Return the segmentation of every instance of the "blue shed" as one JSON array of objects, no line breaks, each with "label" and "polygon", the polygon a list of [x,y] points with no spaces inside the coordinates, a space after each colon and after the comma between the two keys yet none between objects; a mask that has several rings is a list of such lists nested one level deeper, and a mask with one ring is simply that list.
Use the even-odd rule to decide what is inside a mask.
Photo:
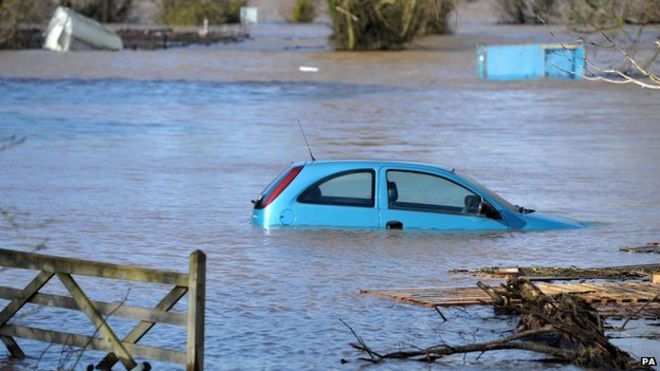
[{"label": "blue shed", "polygon": [[477,64],[478,74],[481,79],[496,80],[511,80],[549,78],[572,79],[581,79],[585,69],[585,51],[583,45],[535,44],[528,44],[524,45],[477,45]]}]

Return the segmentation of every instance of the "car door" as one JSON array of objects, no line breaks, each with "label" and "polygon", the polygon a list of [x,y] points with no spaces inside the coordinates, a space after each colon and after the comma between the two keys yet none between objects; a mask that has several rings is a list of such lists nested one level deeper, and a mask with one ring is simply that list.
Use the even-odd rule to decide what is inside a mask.
[{"label": "car door", "polygon": [[334,173],[325,177],[308,187],[297,197],[295,209],[296,219],[295,225],[317,226],[374,228],[379,226],[379,213],[376,203],[376,171],[372,169],[356,169]]},{"label": "car door", "polygon": [[480,206],[481,196],[448,177],[438,173],[393,167],[381,169],[380,174],[380,187],[381,207],[380,226],[391,229],[400,228],[407,229],[411,228],[448,230],[457,231],[507,230],[508,226],[497,213],[488,217],[480,214]]}]

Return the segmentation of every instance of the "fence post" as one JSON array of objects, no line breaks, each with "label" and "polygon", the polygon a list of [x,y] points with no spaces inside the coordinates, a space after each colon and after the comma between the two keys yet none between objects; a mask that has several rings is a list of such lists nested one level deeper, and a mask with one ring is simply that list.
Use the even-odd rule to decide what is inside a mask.
[{"label": "fence post", "polygon": [[204,367],[204,338],[205,316],[205,292],[206,270],[206,256],[201,250],[196,250],[190,256],[188,291],[188,310],[187,333],[187,371],[201,371]]}]

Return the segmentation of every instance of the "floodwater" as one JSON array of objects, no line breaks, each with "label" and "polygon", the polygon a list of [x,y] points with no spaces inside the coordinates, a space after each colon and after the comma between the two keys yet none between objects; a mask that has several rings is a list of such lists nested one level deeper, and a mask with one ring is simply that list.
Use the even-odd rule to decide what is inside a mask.
[{"label": "floodwater", "polygon": [[[376,350],[493,339],[516,324],[505,317],[494,317],[491,308],[445,309],[446,323],[431,309],[360,295],[359,289],[473,285],[475,279],[448,274],[448,269],[503,265],[599,266],[658,262],[657,257],[619,252],[619,248],[657,240],[660,233],[660,125],[657,93],[631,87],[572,81],[481,82],[475,78],[473,35],[433,39],[430,46],[399,53],[335,53],[310,47],[313,31],[300,50],[264,51],[257,40],[242,45],[147,52],[53,54],[42,51],[0,52],[0,137],[15,135],[28,138],[23,144],[0,154],[0,206],[13,214],[22,229],[0,228],[0,246],[27,250],[47,237],[45,253],[184,271],[191,251],[201,249],[208,255],[206,362],[209,369],[358,369],[363,365],[349,345],[353,335],[338,319],[344,320]],[[374,158],[413,160],[444,164],[471,175],[514,203],[593,224],[582,230],[495,234],[448,234],[410,231],[285,229],[265,230],[250,225],[251,201],[288,163],[309,157],[295,120],[301,120],[317,159]],[[483,355],[451,356],[432,365],[386,362],[375,369],[471,367],[527,369],[540,366],[538,355],[521,352],[502,352]],[[119,300],[124,296],[129,304],[154,305],[168,288],[133,284],[129,293],[120,283],[79,278],[93,299]],[[91,333],[95,330],[78,314],[67,310],[30,309],[17,321],[41,327]],[[55,368],[60,362],[72,365],[76,356],[58,346],[19,340],[31,358],[13,364],[19,368]],[[143,342],[182,349],[186,331],[159,324]],[[660,355],[657,341],[635,339],[616,342],[637,356]],[[0,273],[0,283],[17,287],[31,278],[26,272],[6,269]],[[633,321],[621,336],[648,331],[645,322]],[[87,351],[79,364],[97,361],[100,353]],[[113,321],[121,335],[130,329],[131,321]],[[299,73],[299,65],[319,66],[319,73]],[[46,291],[59,292],[63,288],[51,282]]]}]

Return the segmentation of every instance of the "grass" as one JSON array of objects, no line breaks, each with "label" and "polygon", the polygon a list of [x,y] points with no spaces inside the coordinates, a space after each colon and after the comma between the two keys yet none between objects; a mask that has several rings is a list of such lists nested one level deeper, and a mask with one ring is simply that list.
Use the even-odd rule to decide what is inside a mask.
[{"label": "grass", "polygon": [[211,24],[236,23],[240,22],[240,7],[247,5],[247,0],[160,0],[159,4],[160,12],[160,21],[168,25],[194,26],[203,24],[205,18]]},{"label": "grass", "polygon": [[311,23],[316,17],[316,9],[313,0],[297,0],[293,7],[291,17],[291,21],[297,23]]}]

